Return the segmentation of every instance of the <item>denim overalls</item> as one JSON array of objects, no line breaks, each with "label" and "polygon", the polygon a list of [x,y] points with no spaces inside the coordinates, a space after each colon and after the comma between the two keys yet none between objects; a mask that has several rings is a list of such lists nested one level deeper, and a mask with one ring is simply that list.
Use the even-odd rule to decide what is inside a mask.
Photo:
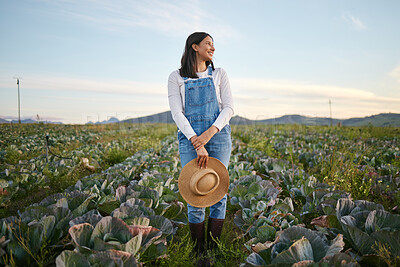
[{"label": "denim overalls", "polygon": [[[198,137],[205,131],[210,128],[217,118],[220,112],[214,84],[212,76],[212,68],[208,65],[208,77],[191,80],[184,76],[185,88],[185,115]],[[231,139],[231,129],[229,124],[228,124],[212,137],[205,147],[210,156],[219,159],[227,169],[230,157],[232,144]],[[197,153],[192,144],[181,131],[178,131],[179,149],[182,168],[190,161],[197,158]],[[210,207],[210,217],[217,219],[225,219],[227,195],[226,195],[218,202]],[[205,217],[205,208],[200,208],[194,207],[188,204],[188,218],[190,223],[200,223],[204,221]]]}]

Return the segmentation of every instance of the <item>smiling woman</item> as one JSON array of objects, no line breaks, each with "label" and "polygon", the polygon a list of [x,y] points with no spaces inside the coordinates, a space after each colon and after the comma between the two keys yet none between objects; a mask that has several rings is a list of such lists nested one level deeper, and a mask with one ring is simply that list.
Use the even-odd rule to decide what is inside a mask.
[{"label": "smiling woman", "polygon": [[[210,157],[211,170],[214,161],[218,162],[223,169],[227,169],[231,152],[231,129],[228,123],[233,113],[233,101],[228,78],[223,68],[215,68],[212,60],[215,50],[212,37],[204,32],[196,32],[187,37],[184,53],[181,60],[181,68],[172,72],[169,77],[168,84],[168,95],[172,116],[178,127],[179,150],[182,167],[199,169],[207,168]],[[205,240],[205,206],[191,202],[188,206],[188,217],[192,238],[196,243],[197,251],[201,256],[206,247]],[[210,206],[210,215],[208,220],[207,239],[208,249],[214,248],[215,244],[212,239],[220,237],[225,217],[227,196],[225,192],[223,197],[219,196]],[[198,261],[199,266],[207,265],[207,259]],[[211,192],[205,197],[210,198],[215,193]],[[210,177],[202,179],[208,181]],[[218,177],[213,177],[219,181]]]},{"label": "smiling woman", "polygon": [[197,69],[200,73],[206,70],[207,64],[204,65],[204,62],[208,62],[212,63],[212,59],[215,49],[214,47],[212,38],[210,36],[206,36],[199,44],[193,43],[192,48],[196,53]]}]

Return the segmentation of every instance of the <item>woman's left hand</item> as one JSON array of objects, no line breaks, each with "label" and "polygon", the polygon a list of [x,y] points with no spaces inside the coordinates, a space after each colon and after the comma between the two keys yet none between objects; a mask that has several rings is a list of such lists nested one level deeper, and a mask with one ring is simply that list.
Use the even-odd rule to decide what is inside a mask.
[{"label": "woman's left hand", "polygon": [[201,147],[206,145],[213,136],[219,131],[218,128],[213,125],[209,129],[204,132],[199,136],[196,136],[192,138],[191,139],[193,145],[196,150]]}]

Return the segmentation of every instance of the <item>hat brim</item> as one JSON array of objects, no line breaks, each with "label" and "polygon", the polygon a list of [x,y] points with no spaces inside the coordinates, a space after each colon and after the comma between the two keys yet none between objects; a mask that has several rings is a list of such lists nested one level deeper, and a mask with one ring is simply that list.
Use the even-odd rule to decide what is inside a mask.
[{"label": "hat brim", "polygon": [[198,195],[193,192],[190,188],[190,180],[194,173],[195,173],[201,169],[198,166],[196,158],[187,163],[182,170],[179,177],[178,182],[179,191],[184,200],[192,206],[201,208],[206,207],[212,206],[223,198],[228,191],[229,185],[229,174],[226,168],[221,161],[213,157],[209,157],[207,168],[214,170],[218,174],[220,181],[218,187],[212,193],[205,195]]}]

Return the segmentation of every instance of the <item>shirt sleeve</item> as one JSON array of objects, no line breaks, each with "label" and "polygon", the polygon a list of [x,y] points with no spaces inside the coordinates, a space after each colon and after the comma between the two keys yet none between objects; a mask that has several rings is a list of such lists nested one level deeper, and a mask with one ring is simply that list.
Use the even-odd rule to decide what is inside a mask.
[{"label": "shirt sleeve", "polygon": [[179,130],[185,135],[188,140],[196,134],[184,114],[184,109],[178,81],[178,72],[174,70],[170,75],[168,79],[168,96],[169,104],[171,111],[172,117],[176,124]]},{"label": "shirt sleeve", "polygon": [[222,104],[222,108],[220,113],[213,125],[218,128],[219,132],[227,123],[228,125],[229,121],[234,113],[233,104],[233,100],[229,81],[228,77],[224,69],[221,68],[220,94],[220,96]]}]

